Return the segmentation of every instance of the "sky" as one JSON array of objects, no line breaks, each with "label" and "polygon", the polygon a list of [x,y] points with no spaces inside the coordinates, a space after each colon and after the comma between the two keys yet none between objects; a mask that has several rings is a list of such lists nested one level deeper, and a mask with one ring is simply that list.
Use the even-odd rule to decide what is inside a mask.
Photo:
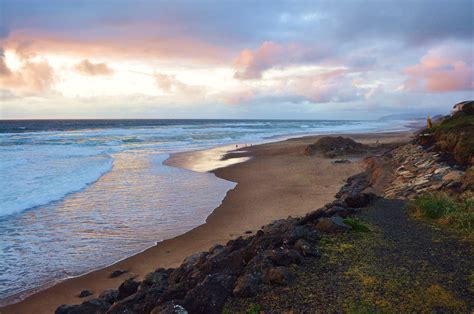
[{"label": "sky", "polygon": [[454,103],[474,98],[473,60],[474,0],[384,0],[362,1],[354,0],[320,1],[175,0],[171,1],[78,0],[0,0],[0,119],[71,118],[217,118],[240,119],[374,119],[385,115],[406,113],[420,115],[447,113]]}]

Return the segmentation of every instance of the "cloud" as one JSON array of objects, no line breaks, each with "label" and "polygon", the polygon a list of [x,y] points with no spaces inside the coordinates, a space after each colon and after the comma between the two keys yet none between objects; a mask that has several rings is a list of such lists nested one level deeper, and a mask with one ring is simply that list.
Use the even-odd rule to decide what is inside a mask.
[{"label": "cloud", "polygon": [[472,51],[470,47],[443,46],[429,50],[427,54],[423,56],[418,64],[408,67],[404,71],[408,77],[403,86],[403,90],[412,91],[447,92],[469,90],[474,90],[473,69]]},{"label": "cloud", "polygon": [[7,64],[5,55],[2,49],[0,49],[0,81],[2,86],[23,93],[39,93],[47,91],[53,85],[56,80],[54,70],[46,60],[33,61],[29,58],[24,58],[20,59],[21,64],[18,69],[12,70]]},{"label": "cloud", "polygon": [[361,98],[363,88],[358,88],[352,84],[353,78],[351,77],[352,73],[349,69],[339,69],[331,70],[309,76],[294,77],[287,78],[285,83],[288,93],[300,96],[307,100],[318,103],[337,102],[346,102],[355,100]]},{"label": "cloud", "polygon": [[238,79],[256,79],[261,78],[262,72],[267,69],[270,68],[276,64],[280,63],[284,60],[286,53],[286,48],[278,44],[266,41],[259,48],[254,51],[248,49],[242,50],[234,62],[235,67],[238,69],[235,73],[234,77]]},{"label": "cloud", "polygon": [[302,45],[294,44],[281,44],[270,41],[265,41],[254,51],[247,49],[242,50],[234,61],[234,67],[236,71],[233,78],[244,80],[253,79],[261,79],[263,71],[279,66],[284,66],[294,64],[300,64],[316,62],[320,62],[327,58],[330,54],[330,49],[322,45],[318,45],[310,47],[306,47]]},{"label": "cloud", "polygon": [[154,77],[157,88],[164,93],[168,94],[172,94],[195,95],[199,95],[204,93],[204,87],[196,85],[189,85],[176,78],[176,75],[172,75],[160,73],[155,73]]},{"label": "cloud", "polygon": [[89,59],[85,59],[79,63],[75,65],[75,69],[83,75],[98,76],[102,75],[107,76],[113,75],[114,71],[113,69],[109,67],[106,63],[93,63],[88,60]]},{"label": "cloud", "polygon": [[306,102],[319,103],[331,103],[348,102],[361,99],[365,97],[371,97],[382,88],[381,86],[373,87],[363,86],[359,86],[353,83],[355,77],[359,77],[361,73],[342,67],[333,69],[329,68],[315,68],[304,73],[298,73],[299,66],[287,66],[275,71],[270,72],[259,80],[255,80],[249,81],[249,84],[243,85],[236,89],[227,92],[219,98],[226,103],[231,104],[245,104],[267,102],[271,100],[274,103],[280,102],[293,103],[302,103]]}]

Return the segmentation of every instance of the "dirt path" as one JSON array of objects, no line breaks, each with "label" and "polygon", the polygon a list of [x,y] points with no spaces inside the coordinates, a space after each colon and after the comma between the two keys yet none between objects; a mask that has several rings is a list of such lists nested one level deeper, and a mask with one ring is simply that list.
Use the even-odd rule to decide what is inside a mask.
[{"label": "dirt path", "polygon": [[230,310],[243,310],[258,307],[266,312],[279,312],[291,309],[296,312],[347,312],[351,313],[434,312],[471,313],[474,308],[474,249],[471,244],[461,242],[444,231],[435,229],[428,225],[407,216],[404,201],[380,199],[372,208],[363,210],[358,218],[370,227],[371,231],[364,233],[354,233],[326,236],[321,240],[321,258],[307,261],[304,265],[296,266],[297,280],[291,287],[269,288],[255,298],[228,304]]}]

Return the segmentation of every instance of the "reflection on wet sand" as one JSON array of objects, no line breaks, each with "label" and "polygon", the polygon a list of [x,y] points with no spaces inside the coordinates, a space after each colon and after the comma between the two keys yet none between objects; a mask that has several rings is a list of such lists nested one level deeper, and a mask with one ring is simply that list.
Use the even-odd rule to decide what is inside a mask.
[{"label": "reflection on wet sand", "polygon": [[206,217],[219,205],[226,192],[235,186],[234,183],[220,179],[209,173],[198,173],[183,169],[164,166],[161,164],[168,155],[158,154],[150,150],[120,152],[114,155],[113,169],[83,190],[69,195],[63,200],[25,212],[20,215],[0,219],[0,270],[0,299],[23,290],[33,288],[32,283],[36,286],[101,267],[138,252],[160,241],[179,235],[205,222]]},{"label": "reflection on wet sand", "polygon": [[[208,172],[213,170],[249,160],[252,157],[238,157],[226,158],[226,155],[238,149],[245,149],[245,144],[235,144],[231,145],[228,145],[206,150],[197,151],[190,154],[188,152],[173,154],[172,158],[165,161],[165,165],[174,166],[178,165],[181,167],[198,172]],[[238,150],[239,153],[244,151]]]}]

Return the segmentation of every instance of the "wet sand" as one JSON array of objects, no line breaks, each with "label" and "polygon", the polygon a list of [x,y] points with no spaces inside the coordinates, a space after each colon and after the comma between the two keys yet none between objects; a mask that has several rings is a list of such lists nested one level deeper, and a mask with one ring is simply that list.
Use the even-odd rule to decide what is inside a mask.
[{"label": "wet sand", "polygon": [[[0,309],[0,313],[52,313],[60,304],[75,304],[96,297],[103,291],[110,288],[117,288],[125,279],[133,277],[140,278],[159,267],[177,267],[185,257],[196,252],[207,250],[214,244],[223,243],[242,235],[249,231],[253,233],[263,225],[277,219],[303,215],[331,201],[347,177],[357,173],[364,169],[362,158],[352,159],[352,163],[336,164],[330,159],[317,156],[308,156],[304,154],[306,146],[315,142],[319,136],[311,136],[243,148],[243,151],[231,152],[223,157],[227,150],[220,148],[212,150],[174,154],[166,161],[167,165],[186,168],[198,171],[204,171],[217,167],[225,166],[235,157],[244,162],[233,164],[213,171],[218,177],[238,183],[234,189],[228,192],[222,203],[207,219],[206,223],[180,236],[161,242],[157,245],[108,267],[94,271],[76,278],[72,278],[32,295],[20,302]],[[390,143],[409,140],[410,132],[397,132],[395,133],[361,134],[349,136],[363,143]],[[109,278],[110,273],[118,269],[127,270],[127,273],[115,278]],[[80,299],[76,296],[84,289],[92,291],[92,296]],[[149,228],[153,228],[152,221]]]}]

